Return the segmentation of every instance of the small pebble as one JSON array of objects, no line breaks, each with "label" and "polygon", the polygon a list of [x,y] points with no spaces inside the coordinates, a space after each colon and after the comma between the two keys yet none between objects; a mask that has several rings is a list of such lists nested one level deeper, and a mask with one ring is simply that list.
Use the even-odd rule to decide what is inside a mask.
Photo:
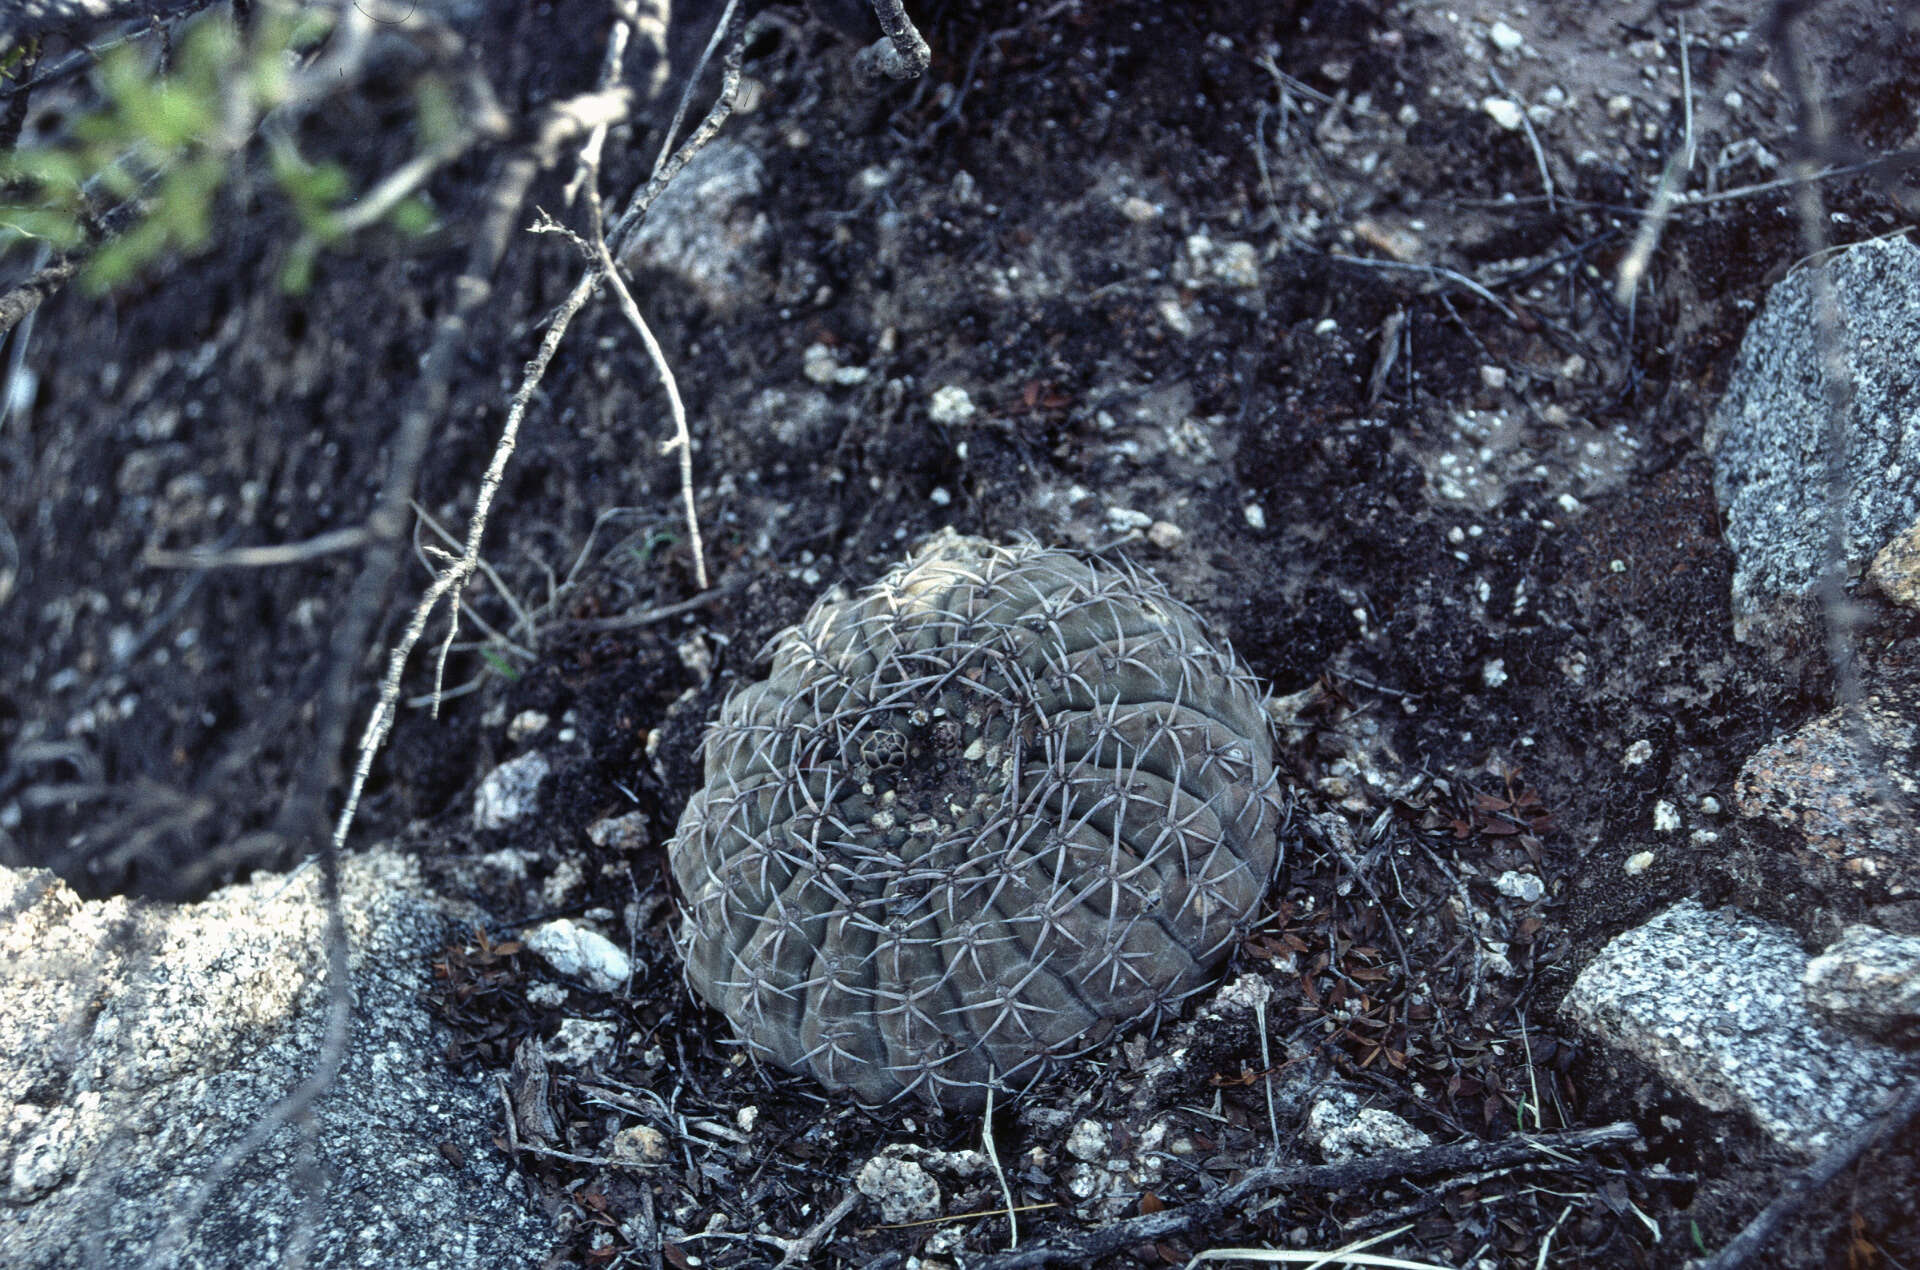
[{"label": "small pebble", "polygon": [[1527,903],[1536,902],[1545,895],[1545,885],[1539,877],[1531,873],[1510,870],[1502,873],[1495,879],[1495,889],[1505,896]]},{"label": "small pebble", "polygon": [[929,418],[936,424],[951,426],[965,423],[975,415],[976,409],[966,389],[953,385],[944,385],[933,392],[929,405]]},{"label": "small pebble", "polygon": [[1523,109],[1515,102],[1505,97],[1487,97],[1481,102],[1484,112],[1503,130],[1515,131],[1521,128],[1524,118]]},{"label": "small pebble", "polygon": [[515,716],[508,726],[507,737],[510,742],[518,743],[542,731],[549,725],[550,719],[546,713],[536,710],[524,710]]},{"label": "small pebble", "polygon": [[595,991],[611,993],[623,988],[633,969],[627,954],[602,935],[565,918],[550,921],[522,934],[525,945],[561,975],[582,980]]},{"label": "small pebble", "polygon": [[1109,1143],[1109,1136],[1106,1129],[1097,1122],[1090,1119],[1084,1119],[1077,1123],[1068,1136],[1065,1145],[1068,1153],[1083,1161],[1097,1161],[1106,1155]]},{"label": "small pebble", "polygon": [[612,1156],[617,1159],[649,1163],[662,1163],[669,1157],[669,1145],[666,1136],[653,1126],[643,1124],[624,1129],[614,1135],[610,1144]]}]

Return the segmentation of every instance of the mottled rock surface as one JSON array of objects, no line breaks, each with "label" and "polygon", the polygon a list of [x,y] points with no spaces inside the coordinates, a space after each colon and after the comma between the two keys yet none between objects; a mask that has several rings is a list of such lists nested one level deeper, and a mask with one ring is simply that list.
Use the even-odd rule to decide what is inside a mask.
[{"label": "mottled rock surface", "polygon": [[1805,997],[1809,1007],[1829,1020],[1856,1031],[1891,1040],[1920,1040],[1920,937],[1899,935],[1868,925],[1850,925],[1841,938],[1809,963],[1802,977]]},{"label": "mottled rock surface", "polygon": [[[1810,594],[1826,566],[1831,515],[1828,510],[1828,391],[1811,268],[1800,268],[1775,286],[1743,341],[1729,387],[1710,425],[1707,440],[1713,455],[1716,493],[1726,514],[1726,537],[1736,556],[1733,595],[1736,618],[1749,623],[1772,599]],[[1898,237],[1861,243],[1831,258],[1830,273],[1843,328],[1840,345],[1853,387],[1851,418],[1841,469],[1845,557],[1849,568],[1858,568],[1920,513],[1920,382],[1911,353],[1920,343],[1920,248]]]},{"label": "mottled rock surface", "polygon": [[[47,872],[0,870],[0,1172],[7,1202],[0,1214],[0,1263],[10,1268],[138,1264],[174,1217],[185,1212],[214,1162],[316,1068],[327,1012],[318,870],[291,877],[270,874],[192,905],[141,907],[120,899],[86,903]],[[179,1248],[178,1266],[212,1267],[281,1265],[304,1240],[310,1265],[382,1264],[421,1267],[517,1267],[538,1263],[554,1242],[550,1224],[530,1211],[492,1138],[498,1107],[485,1084],[453,1075],[439,1057],[446,1041],[419,1001],[430,982],[429,958],[453,929],[453,915],[423,889],[411,859],[376,852],[347,861],[342,880],[354,1000],[354,1039],[338,1082],[315,1106],[305,1130],[282,1128],[215,1190]]]},{"label": "mottled rock surface", "polygon": [[1869,569],[1869,577],[1886,598],[1909,609],[1920,611],[1920,520],[1916,520],[1911,526],[1891,539],[1875,554]]},{"label": "mottled rock surface", "polygon": [[710,306],[727,312],[764,294],[771,285],[765,275],[765,260],[771,236],[770,218],[757,205],[766,183],[765,165],[759,155],[746,143],[722,135],[698,153],[657,199],[625,248],[624,263],[633,269],[658,268],[673,274]]},{"label": "mottled rock surface", "polygon": [[1387,1110],[1363,1106],[1358,1095],[1348,1090],[1334,1090],[1313,1104],[1308,1113],[1304,1136],[1328,1162],[1432,1146],[1432,1139],[1401,1117]]},{"label": "mottled rock surface", "polygon": [[1780,1145],[1812,1157],[1873,1115],[1887,1094],[1920,1068],[1920,1059],[1883,1046],[1865,1043],[1814,1018],[1802,998],[1801,981],[1809,959],[1788,931],[1732,910],[1711,911],[1689,900],[1614,939],[1581,973],[1561,1007],[1570,1020],[1605,1046],[1645,1063],[1681,1092],[1714,1112],[1742,1112]]},{"label": "mottled rock surface", "polygon": [[1864,902],[1911,902],[1920,896],[1920,787],[1920,692],[1887,682],[1869,689],[1854,725],[1842,711],[1834,710],[1757,750],[1742,767],[1736,786],[1736,808],[1745,821],[1772,827],[1776,832],[1755,837],[1746,850],[1788,852],[1805,886],[1819,896],[1856,898]]}]

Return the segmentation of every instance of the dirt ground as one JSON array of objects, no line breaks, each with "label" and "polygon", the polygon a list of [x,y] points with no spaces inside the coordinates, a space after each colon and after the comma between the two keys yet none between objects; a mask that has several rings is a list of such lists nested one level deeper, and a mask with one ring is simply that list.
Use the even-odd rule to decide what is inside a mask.
[{"label": "dirt ground", "polygon": [[[1180,1264],[1208,1246],[1328,1248],[1399,1229],[1370,1251],[1450,1265],[1669,1265],[1722,1244],[1773,1195],[1786,1161],[1743,1123],[1710,1115],[1582,1048],[1554,1012],[1573,975],[1602,942],[1682,896],[1742,897],[1724,862],[1734,774],[1754,749],[1833,704],[1820,648],[1737,644],[1703,426],[1764,290],[1805,254],[1784,176],[1795,113],[1759,33],[1769,4],[1394,4],[1376,0],[936,0],[912,7],[935,58],[920,82],[864,86],[849,72],[855,45],[798,11],[772,20],[748,52],[746,105],[721,135],[759,174],[683,214],[701,246],[639,260],[638,293],[686,396],[713,598],[665,620],[609,624],[696,594],[660,382],[611,301],[597,300],[571,331],[537,397],[491,525],[446,709],[408,708],[378,766],[355,840],[406,842],[447,892],[476,897],[500,924],[446,957],[452,1062],[505,1070],[519,1041],[583,1017],[619,1025],[614,1064],[556,1082],[564,1151],[602,1161],[636,1122],[668,1131],[665,1157],[616,1165],[523,1156],[561,1224],[559,1256],[585,1266],[648,1265],[651,1232],[672,1266],[771,1265],[888,1145],[923,1153],[956,1221],[890,1226],[864,1206],[823,1234],[809,1265],[938,1265],[1007,1248],[1010,1195],[1024,1246],[1187,1202],[1256,1163],[1317,1159],[1300,1135],[1313,1103],[1344,1087],[1443,1142],[1631,1120],[1643,1141],[1561,1165],[1298,1192],[1098,1264]],[[742,1060],[680,980],[663,847],[692,788],[703,721],[767,640],[832,584],[864,584],[941,526],[1128,555],[1204,614],[1283,700],[1282,746],[1296,795],[1284,880],[1225,974],[1271,985],[1267,1051],[1245,1023],[1188,1024],[1189,1055],[1166,1076],[1166,1033],[1066,1067],[991,1122],[1006,1186],[976,1166],[983,1124],[907,1106],[869,1111]],[[294,541],[357,522],[381,476],[393,413],[461,258],[461,230],[487,169],[473,158],[430,187],[446,228],[421,244],[370,234],[323,256],[304,296],[272,287],[289,217],[271,198],[234,190],[216,247],[99,298],[63,293],[38,316],[29,407],[0,429],[0,515],[20,559],[0,613],[0,860],[56,866],[82,890],[176,898],[287,860],[249,853],[312,754],[313,705],[353,558],[271,569],[176,570],[142,564],[149,550]],[[417,501],[460,534],[521,367],[581,266],[565,241],[526,234],[513,241],[454,382]],[[1920,145],[1920,35],[1893,5],[1827,3],[1802,25],[1839,136],[1862,157]],[[1771,1265],[1920,1265],[1920,1144],[1889,1147],[1811,1206]],[[591,87],[609,22],[599,0],[489,5],[467,34],[512,111]],[[371,178],[411,154],[404,66],[307,122],[301,144]],[[614,999],[563,984],[505,939],[535,917],[584,915],[634,951],[631,994]],[[1823,183],[1836,243],[1905,230],[1920,200],[1914,178]],[[555,766],[531,823],[476,829],[473,789],[499,763],[536,748]],[[1613,290],[1661,171],[1692,140],[1691,203],[1672,216],[1631,303]],[[644,178],[667,104],[609,142],[605,188],[623,193]],[[420,562],[401,581],[362,676],[369,703],[381,653],[429,576]],[[1862,641],[1890,649],[1920,632],[1880,614]],[[644,826],[596,844],[587,827],[635,811]],[[679,5],[680,42],[704,41],[700,6]],[[1108,1128],[1097,1154],[1073,1130],[1087,1119]],[[560,214],[563,172],[532,200]],[[1848,914],[1802,919],[1810,938]]]}]

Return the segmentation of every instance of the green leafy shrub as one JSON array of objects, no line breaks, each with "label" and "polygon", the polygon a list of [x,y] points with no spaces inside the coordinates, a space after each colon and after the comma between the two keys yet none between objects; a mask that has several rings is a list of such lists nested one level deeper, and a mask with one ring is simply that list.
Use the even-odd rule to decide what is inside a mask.
[{"label": "green leafy shrub", "polygon": [[[59,139],[0,157],[0,256],[25,244],[44,243],[61,252],[94,246],[81,277],[84,287],[97,294],[123,283],[164,258],[199,253],[214,235],[219,195],[260,137],[274,185],[290,206],[300,231],[287,247],[279,278],[282,287],[299,292],[309,285],[317,253],[346,235],[341,214],[355,199],[353,180],[339,164],[306,160],[284,128],[274,128],[272,114],[293,96],[293,58],[324,40],[330,25],[325,14],[281,12],[263,14],[247,38],[216,14],[193,23],[178,42],[170,73],[158,73],[148,52],[130,42],[105,53],[94,72],[98,105],[75,119]],[[439,146],[458,128],[444,86],[428,75],[416,87],[416,118],[423,145]],[[418,197],[407,197],[388,209],[383,219],[403,234],[423,235],[435,225],[432,210]],[[102,232],[102,219],[112,207],[133,206],[132,222],[117,234]]]}]

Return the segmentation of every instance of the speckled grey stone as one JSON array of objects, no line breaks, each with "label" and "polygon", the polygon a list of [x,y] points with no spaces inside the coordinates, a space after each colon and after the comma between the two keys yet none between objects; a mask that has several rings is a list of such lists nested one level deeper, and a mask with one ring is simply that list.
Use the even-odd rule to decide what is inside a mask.
[{"label": "speckled grey stone", "polygon": [[1841,710],[1832,711],[1761,747],[1743,764],[1735,788],[1735,806],[1743,822],[1768,824],[1786,832],[1744,841],[1741,851],[1789,851],[1803,886],[1824,898],[1854,896],[1871,903],[1914,901],[1920,890],[1920,781],[1920,691],[1909,683],[1869,683],[1853,721]]},{"label": "speckled grey stone", "polygon": [[[1732,591],[1736,618],[1745,629],[1773,597],[1811,594],[1825,566],[1829,528],[1826,435],[1829,414],[1822,354],[1817,335],[1810,268],[1800,268],[1776,285],[1742,343],[1727,391],[1710,424],[1706,439],[1713,456],[1716,494],[1726,514],[1726,537],[1737,558]],[[1899,237],[1856,245],[1832,258],[1831,275],[1845,329],[1842,348],[1854,387],[1851,435],[1843,462],[1845,550],[1849,568],[1856,570],[1920,512],[1920,372],[1912,353],[1920,344],[1920,248]]]},{"label": "speckled grey stone", "polygon": [[1431,1137],[1388,1110],[1363,1106],[1360,1097],[1350,1090],[1334,1089],[1314,1103],[1308,1113],[1303,1135],[1328,1162],[1424,1148],[1432,1145]]},{"label": "speckled grey stone", "polygon": [[1864,1042],[1815,1019],[1802,999],[1801,980],[1809,959],[1787,931],[1730,909],[1710,911],[1688,900],[1613,940],[1581,973],[1561,1007],[1570,1020],[1609,1049],[1620,1051],[1648,1065],[1678,1090],[1714,1112],[1742,1112],[1780,1145],[1811,1157],[1873,1115],[1886,1094],[1920,1068],[1920,1058]]},{"label": "speckled grey stone", "polygon": [[1897,934],[1868,925],[1849,925],[1840,939],[1812,960],[1802,976],[1806,1000],[1815,1012],[1851,1030],[1891,1040],[1920,1039],[1920,937]]},{"label": "speckled grey stone", "polygon": [[[314,1068],[325,1019],[323,928],[317,869],[290,878],[271,874],[186,906],[133,906],[122,900],[84,902],[47,872],[0,870],[0,1182],[0,1264],[14,1270],[77,1266],[137,1266],[219,1156]],[[307,1132],[284,1128],[216,1191],[171,1264],[198,1268],[282,1265],[301,1239],[310,1239],[306,1262],[313,1266],[516,1267],[538,1264],[557,1241],[548,1222],[530,1210],[504,1157],[489,1144],[500,1118],[492,1090],[445,1067],[445,1038],[420,1001],[430,982],[429,958],[456,930],[447,908],[424,890],[412,860],[381,851],[347,861],[342,879],[355,1007],[354,1043],[337,1084],[316,1106]]]},{"label": "speckled grey stone", "polygon": [[723,136],[701,149],[650,207],[646,217],[623,246],[623,263],[634,269],[658,268],[672,274],[715,310],[731,311],[765,293],[772,285],[765,271],[772,224],[759,203],[766,185],[765,165],[757,153],[746,143]]}]

